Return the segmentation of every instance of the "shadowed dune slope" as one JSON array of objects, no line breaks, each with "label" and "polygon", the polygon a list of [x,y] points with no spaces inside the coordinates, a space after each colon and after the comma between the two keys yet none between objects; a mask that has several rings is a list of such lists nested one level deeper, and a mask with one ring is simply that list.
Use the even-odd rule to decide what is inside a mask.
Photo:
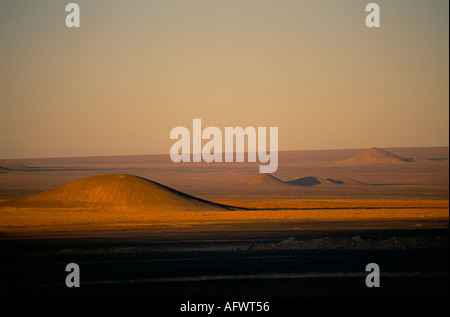
[{"label": "shadowed dune slope", "polygon": [[378,148],[370,148],[358,154],[344,160],[339,163],[346,163],[350,164],[357,163],[403,163],[413,161],[410,159],[406,159],[393,154],[385,150]]},{"label": "shadowed dune slope", "polygon": [[223,211],[237,209],[224,205],[218,204],[197,198],[183,193],[147,179],[129,175],[117,174],[94,176],[86,178],[30,196],[12,201],[6,202],[3,205],[14,207],[39,208],[72,208],[95,209],[104,209],[109,210],[122,209],[131,210],[135,209],[142,210],[158,210],[165,211],[169,210],[180,211]]}]

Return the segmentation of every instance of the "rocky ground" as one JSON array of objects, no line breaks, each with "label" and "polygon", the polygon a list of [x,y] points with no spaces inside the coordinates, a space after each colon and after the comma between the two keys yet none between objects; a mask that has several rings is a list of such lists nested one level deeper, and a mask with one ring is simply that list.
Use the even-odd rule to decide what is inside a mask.
[{"label": "rocky ground", "polygon": [[400,237],[380,238],[376,236],[363,236],[357,235],[350,238],[327,237],[305,240],[301,240],[291,237],[278,243],[268,244],[250,244],[235,249],[236,251],[241,250],[285,250],[308,249],[417,249],[440,248],[449,248],[449,242],[448,237],[444,237],[439,235],[431,235],[411,237]]}]

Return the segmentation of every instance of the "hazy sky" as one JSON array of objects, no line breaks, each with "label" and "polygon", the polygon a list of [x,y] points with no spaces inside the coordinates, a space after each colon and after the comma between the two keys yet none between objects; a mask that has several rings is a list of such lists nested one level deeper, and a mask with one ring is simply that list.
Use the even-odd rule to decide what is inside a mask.
[{"label": "hazy sky", "polygon": [[381,7],[381,29],[368,29],[365,24],[367,1],[235,0],[219,0],[75,1],[81,7],[81,28],[69,29],[65,24],[67,1],[36,1],[0,0],[0,158],[7,158],[168,153],[174,141],[169,139],[170,129],[182,125],[192,130],[192,118],[201,118],[204,126],[254,126],[279,126],[279,150],[422,146],[447,146],[449,142],[449,2],[445,0],[406,0],[374,1]]}]

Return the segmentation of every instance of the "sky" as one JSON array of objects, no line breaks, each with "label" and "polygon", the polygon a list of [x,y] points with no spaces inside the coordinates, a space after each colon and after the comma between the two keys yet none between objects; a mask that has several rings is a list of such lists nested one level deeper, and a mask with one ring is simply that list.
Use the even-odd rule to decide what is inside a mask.
[{"label": "sky", "polygon": [[0,0],[0,159],[50,157],[153,154],[168,154],[174,141],[169,139],[170,131],[177,126],[185,126],[192,131],[192,119],[201,118],[203,126],[230,127],[278,127],[279,150],[337,149],[381,147],[449,146],[449,2],[442,0],[411,0],[375,1],[380,7],[381,28],[369,28],[365,25],[367,0],[321,0],[313,1],[291,0],[118,0],[75,1],[80,7],[80,28],[67,28],[65,6],[69,1]]}]

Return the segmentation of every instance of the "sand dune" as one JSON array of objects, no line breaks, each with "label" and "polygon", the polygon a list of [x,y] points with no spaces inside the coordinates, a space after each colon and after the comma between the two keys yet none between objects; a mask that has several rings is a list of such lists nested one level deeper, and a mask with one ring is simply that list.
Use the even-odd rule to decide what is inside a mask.
[{"label": "sand dune", "polygon": [[344,160],[339,163],[353,164],[354,163],[402,163],[414,161],[412,159],[408,159],[400,157],[382,149],[374,147],[366,150],[358,154]]},{"label": "sand dune", "polygon": [[7,172],[11,170],[2,166],[0,166],[0,173],[5,172]]},{"label": "sand dune", "polygon": [[4,162],[0,162],[0,170],[1,168],[5,168],[8,170],[16,170],[20,171],[21,170],[25,170],[29,169],[29,167],[22,163],[15,161],[8,161]]},{"label": "sand dune", "polygon": [[113,210],[120,209],[126,209],[127,211],[135,209],[142,210],[155,210],[166,211],[170,210],[183,211],[230,210],[234,208],[228,206],[217,204],[188,195],[147,179],[129,175],[119,174],[94,176],[86,178],[27,197],[3,203],[3,206],[31,208],[72,208]]},{"label": "sand dune", "polygon": [[286,185],[287,185],[285,182],[269,174],[263,173],[257,175],[243,181],[242,183],[253,185],[273,186]]},{"label": "sand dune", "polygon": [[321,178],[320,178],[313,176],[305,176],[303,177],[295,178],[295,179],[287,181],[286,183],[291,185],[304,186],[312,186],[316,185],[323,184],[327,183],[327,181]]},{"label": "sand dune", "polygon": [[259,174],[243,181],[242,183],[251,185],[266,186],[285,186],[287,185],[291,187],[294,186],[306,186],[306,187],[324,184],[335,184],[340,185],[345,184],[362,185],[366,185],[368,184],[351,178],[341,178],[337,179],[327,178],[326,179],[313,176],[305,176],[293,179],[288,181],[284,181],[273,176],[268,174]]},{"label": "sand dune", "polygon": [[303,177],[296,178],[294,179],[286,182],[287,184],[299,186],[312,186],[324,184],[334,184],[341,185],[345,184],[362,185],[366,185],[368,184],[351,178],[335,178],[337,179],[329,178],[325,178],[327,179],[317,177],[315,176],[305,176]]},{"label": "sand dune", "polygon": [[368,185],[370,184],[360,181],[356,180],[352,178],[348,178],[330,179],[330,178],[326,180],[328,180],[332,182],[334,182],[342,184],[346,184],[361,185]]}]

